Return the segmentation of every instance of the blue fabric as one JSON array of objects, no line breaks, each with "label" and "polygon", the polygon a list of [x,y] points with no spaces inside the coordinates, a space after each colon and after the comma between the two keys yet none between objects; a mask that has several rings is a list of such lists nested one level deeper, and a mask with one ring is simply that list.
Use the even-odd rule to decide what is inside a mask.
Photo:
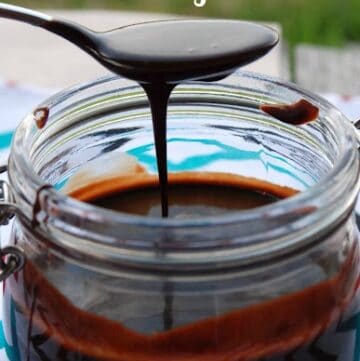
[{"label": "blue fabric", "polygon": [[0,150],[4,150],[10,147],[11,142],[13,134],[13,131],[9,131],[9,132],[0,133]]}]

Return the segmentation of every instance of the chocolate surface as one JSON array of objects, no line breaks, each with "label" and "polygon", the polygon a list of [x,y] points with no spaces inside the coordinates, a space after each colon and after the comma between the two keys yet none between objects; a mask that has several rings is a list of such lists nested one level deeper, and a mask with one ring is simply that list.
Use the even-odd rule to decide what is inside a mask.
[{"label": "chocolate surface", "polygon": [[[169,218],[195,218],[205,216],[214,216],[226,214],[235,211],[251,209],[273,203],[280,198],[262,191],[258,191],[250,189],[243,189],[236,186],[226,185],[226,178],[224,184],[212,183],[213,178],[209,177],[207,185],[206,180],[206,174],[202,174],[201,182],[199,182],[200,176],[194,176],[193,181],[187,177],[181,183],[181,175],[177,175],[177,181],[174,185],[170,182],[168,191],[169,209]],[[161,217],[161,200],[157,182],[155,179],[151,185],[150,181],[145,187],[136,188],[123,192],[114,193],[91,201],[94,205],[124,213],[146,216],[157,217]],[[219,176],[217,182],[221,181]],[[169,178],[174,180],[174,176]],[[237,179],[235,175],[233,179]]]}]

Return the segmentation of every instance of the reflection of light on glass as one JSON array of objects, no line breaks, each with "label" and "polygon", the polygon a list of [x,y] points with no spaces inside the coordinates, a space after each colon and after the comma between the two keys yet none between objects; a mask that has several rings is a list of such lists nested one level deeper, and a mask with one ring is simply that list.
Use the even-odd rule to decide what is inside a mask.
[{"label": "reflection of light on glass", "polygon": [[208,0],[194,0],[194,5],[197,7],[202,7],[206,5],[206,1]]}]

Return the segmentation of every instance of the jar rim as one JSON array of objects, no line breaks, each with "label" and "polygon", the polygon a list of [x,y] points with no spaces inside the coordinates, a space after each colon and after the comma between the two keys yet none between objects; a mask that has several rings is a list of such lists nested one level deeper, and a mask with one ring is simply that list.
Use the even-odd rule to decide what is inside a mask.
[{"label": "jar rim", "polygon": [[[295,217],[291,222],[295,230],[301,230],[307,223],[294,215],[299,215],[299,209],[309,209],[308,216],[312,216],[312,223],[322,221],[324,216],[325,204],[330,203],[329,195],[332,195],[331,202],[337,202],[344,197],[342,193],[347,187],[348,202],[343,203],[348,209],[354,202],[358,188],[357,140],[351,124],[342,113],[324,99],[301,88],[294,84],[283,82],[277,79],[249,72],[240,71],[232,76],[251,79],[278,87],[284,87],[311,101],[315,104],[321,104],[331,115],[332,119],[326,119],[334,128],[336,121],[341,120],[341,126],[337,125],[337,138],[339,142],[339,156],[336,160],[332,169],[315,185],[300,193],[288,198],[269,205],[249,210],[232,212],[228,214],[213,217],[201,217],[193,219],[163,219],[154,217],[130,215],[104,209],[74,199],[52,188],[44,189],[50,209],[59,208],[64,214],[88,218],[89,222],[100,222],[114,226],[130,226],[150,228],[177,232],[179,230],[194,229],[213,226],[219,227],[229,225],[244,225],[250,222],[260,222],[264,220],[279,219],[283,217],[289,219],[289,214]],[[25,119],[20,125],[15,133],[12,148],[9,165],[14,161],[27,181],[29,187],[36,190],[43,189],[45,182],[40,177],[31,166],[31,162],[28,153],[20,150],[30,133],[30,126],[29,119]],[[107,76],[106,77],[73,87],[58,94],[44,102],[41,106],[46,106],[70,97],[75,93],[81,92],[100,84],[110,82],[119,77]],[[268,232],[270,236],[281,237],[290,224],[283,226],[283,232]],[[9,177],[12,181],[11,167],[9,167]],[[343,207],[338,207],[338,211],[344,211]],[[97,242],[104,243],[100,237]],[[350,178],[345,176],[353,173]],[[77,234],[86,236],[83,232]]]}]

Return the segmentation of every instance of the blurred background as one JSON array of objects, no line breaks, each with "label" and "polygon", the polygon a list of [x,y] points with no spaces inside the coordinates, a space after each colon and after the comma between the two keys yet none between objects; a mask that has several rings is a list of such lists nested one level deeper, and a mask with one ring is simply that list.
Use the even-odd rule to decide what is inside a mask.
[{"label": "blurred background", "polygon": [[283,39],[282,48],[283,55],[282,71],[275,75],[295,81],[304,86],[320,92],[335,92],[347,94],[360,94],[360,82],[354,82],[354,75],[360,73],[360,45],[360,0],[207,0],[205,7],[194,7],[194,0],[54,0],[50,1],[42,0],[19,0],[11,3],[33,8],[60,9],[81,9],[86,10],[93,9],[125,11],[133,11],[174,14],[193,16],[203,16],[262,21],[276,23],[281,27]]},{"label": "blurred background", "polygon": [[300,43],[308,43],[335,46],[343,45],[350,41],[360,41],[360,0],[354,0],[232,0],[207,0],[206,5],[197,9],[193,4],[193,0],[54,0],[50,1],[42,0],[23,0],[12,3],[30,7],[47,8],[80,8],[85,9],[94,8],[124,10],[160,12],[198,16],[205,16],[242,19],[277,22],[282,26],[284,36],[291,48]]}]

